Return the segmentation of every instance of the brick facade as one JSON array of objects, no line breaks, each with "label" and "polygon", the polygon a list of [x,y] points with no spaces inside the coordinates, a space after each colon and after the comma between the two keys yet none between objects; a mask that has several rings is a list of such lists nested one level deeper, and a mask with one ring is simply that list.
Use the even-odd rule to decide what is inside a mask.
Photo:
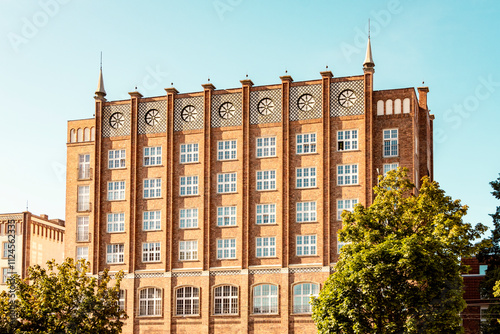
[{"label": "brick facade", "polygon": [[[383,172],[384,164],[394,163],[409,169],[413,182],[425,175],[433,176],[432,121],[426,103],[427,87],[419,88],[419,99],[414,88],[373,91],[373,71],[365,70],[364,75],[336,78],[329,72],[322,72],[319,80],[296,82],[289,76],[281,77],[281,83],[257,87],[249,80],[241,80],[241,88],[218,90],[211,84],[203,85],[203,91],[182,95],[173,88],[167,88],[165,96],[146,98],[134,91],[128,101],[107,101],[102,93],[96,96],[95,119],[70,121],[68,125],[67,196],[66,210],[67,232],[66,255],[75,257],[77,247],[87,247],[93,275],[107,268],[114,272],[122,269],[127,275],[122,282],[128,319],[123,333],[310,333],[316,331],[310,313],[294,311],[294,286],[303,283],[315,283],[320,289],[338,259],[337,232],[341,227],[337,211],[338,200],[355,199],[363,205],[370,205],[373,197],[372,187]],[[199,289],[199,311],[194,315],[176,316],[177,289],[190,285]],[[215,314],[215,288],[223,285],[236,287],[238,295],[235,314]],[[276,306],[270,314],[261,314],[254,303],[256,287],[263,283],[277,288]],[[141,315],[140,290],[157,287],[161,293],[161,310],[155,315]],[[147,125],[139,114],[146,102],[148,106],[158,105],[165,124]],[[387,129],[397,129],[397,153],[390,157],[383,157],[383,131]],[[357,150],[339,150],[338,130],[357,130]],[[236,206],[236,224],[232,226],[217,226],[218,207]],[[275,209],[275,224],[256,224],[258,204],[273,204]],[[218,176],[227,173],[236,173],[236,192],[218,194]],[[235,259],[219,259],[217,249],[220,239],[234,239],[236,246]],[[315,218],[310,222],[296,222],[297,204],[315,202]],[[144,211],[161,211],[161,230],[143,231]],[[263,158],[257,157],[257,138],[275,138],[275,155]],[[257,257],[256,241],[261,237],[275,238],[274,256]],[[142,251],[145,242],[160,242],[160,261],[144,263]],[[194,228],[180,228],[180,209],[198,209],[198,225]],[[236,140],[236,159],[218,160],[219,141]],[[198,162],[181,164],[181,144],[198,143]],[[180,261],[180,241],[197,240],[197,259]],[[348,166],[350,172],[353,165],[357,166],[357,183],[341,185],[338,180],[338,166]],[[124,232],[107,233],[107,219],[109,213],[124,213]],[[161,197],[148,199],[143,197],[145,179],[161,179]],[[316,150],[309,154],[299,154],[298,135],[315,134]],[[197,176],[199,189],[196,195],[181,195],[181,178],[185,176]],[[314,254],[298,254],[297,236],[314,236],[316,240]],[[144,147],[161,147],[161,165],[144,166]],[[184,122],[181,106],[198,99],[203,101],[194,121]],[[121,200],[107,201],[110,181],[125,181],[125,197]],[[125,149],[125,167],[109,170],[109,150]],[[297,187],[297,173],[315,167],[315,184],[304,188]],[[107,263],[107,245],[124,245],[123,263]],[[274,186],[263,190],[257,189],[258,171],[275,171]],[[89,216],[89,237],[77,242],[77,218]],[[90,155],[90,178],[78,178],[79,155]],[[88,210],[78,212],[78,187],[89,185]],[[253,96],[272,98],[274,109],[266,116],[266,109],[259,114],[259,105],[251,102]],[[234,116],[220,119],[219,108],[224,101],[233,101]],[[122,113],[124,124],[116,128],[110,128],[114,111]],[[90,129],[88,140],[79,140],[78,130]],[[351,93],[357,96],[350,106],[344,98]],[[162,126],[162,131],[156,131],[154,126]]]}]

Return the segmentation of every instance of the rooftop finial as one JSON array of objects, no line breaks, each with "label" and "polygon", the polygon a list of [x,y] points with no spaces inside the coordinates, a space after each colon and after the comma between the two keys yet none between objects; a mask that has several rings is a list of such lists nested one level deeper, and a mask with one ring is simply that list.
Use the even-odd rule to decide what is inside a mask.
[{"label": "rooftop finial", "polygon": [[368,39],[370,39],[370,17],[368,20]]},{"label": "rooftop finial", "polygon": [[370,33],[368,29],[368,39],[367,43],[366,56],[364,61],[363,66],[364,71],[373,71],[374,73],[374,69],[375,65],[373,61],[371,46],[371,43],[369,35]]},{"label": "rooftop finial", "polygon": [[95,91],[96,97],[104,98],[106,95],[106,91],[105,91],[103,78],[102,71],[102,52],[101,50],[100,57],[100,69],[98,85],[96,92]]}]

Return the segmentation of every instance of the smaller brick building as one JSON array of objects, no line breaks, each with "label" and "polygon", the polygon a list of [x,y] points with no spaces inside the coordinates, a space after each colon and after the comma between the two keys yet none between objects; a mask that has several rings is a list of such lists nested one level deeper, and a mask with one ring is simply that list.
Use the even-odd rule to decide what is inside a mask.
[{"label": "smaller brick building", "polygon": [[59,263],[64,260],[64,245],[65,221],[58,219],[51,219],[45,214],[38,216],[27,211],[19,213],[0,214],[0,243],[1,247],[0,266],[0,292],[8,288],[6,282],[9,272],[14,272],[23,278],[26,276],[28,267],[37,264],[44,266],[48,260],[54,259]]},{"label": "smaller brick building", "polygon": [[487,299],[482,299],[480,295],[480,282],[484,279],[486,272],[488,266],[479,262],[475,257],[462,260],[462,264],[470,266],[470,271],[466,274],[463,275],[465,289],[464,298],[467,304],[466,308],[462,313],[463,325],[465,329],[465,333],[480,333],[481,313],[488,309],[489,305],[495,301]]}]

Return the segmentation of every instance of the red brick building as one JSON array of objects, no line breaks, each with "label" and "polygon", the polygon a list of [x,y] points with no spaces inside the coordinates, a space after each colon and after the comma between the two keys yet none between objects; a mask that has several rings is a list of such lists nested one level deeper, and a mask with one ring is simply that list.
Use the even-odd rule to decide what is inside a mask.
[{"label": "red brick building", "polygon": [[163,96],[144,97],[138,92],[131,92],[129,100],[107,101],[101,74],[95,98],[95,117],[68,122],[66,220],[67,224],[66,255],[90,260],[94,275],[107,268],[114,272],[121,270],[127,273],[122,285],[121,303],[130,317],[126,322],[124,333],[308,333],[316,331],[311,318],[310,296],[317,294],[338,259],[337,231],[341,228],[340,213],[359,203],[370,206],[378,176],[398,166],[408,168],[415,184],[424,174],[433,177],[433,118],[427,106],[428,87],[373,91],[374,64],[369,43],[362,75],[335,78],[330,71],[321,72],[317,79],[297,83],[288,74],[275,84],[256,86],[246,78],[238,88],[218,89],[208,82],[200,92],[180,93],[171,86]]},{"label": "red brick building", "polygon": [[462,264],[470,267],[470,271],[466,274],[463,275],[465,292],[464,294],[464,298],[467,304],[466,308],[462,313],[463,325],[465,329],[465,333],[480,333],[481,313],[488,309],[489,304],[494,301],[487,299],[481,298],[480,293],[480,284],[484,278],[488,267],[486,264],[482,264],[474,257],[472,258],[467,258],[462,260]]}]

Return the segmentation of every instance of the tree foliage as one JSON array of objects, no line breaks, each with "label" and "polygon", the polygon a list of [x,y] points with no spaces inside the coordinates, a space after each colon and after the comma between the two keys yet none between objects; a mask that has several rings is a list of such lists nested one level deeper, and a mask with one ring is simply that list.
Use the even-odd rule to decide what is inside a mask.
[{"label": "tree foliage", "polygon": [[[494,227],[491,232],[491,236],[488,240],[492,242],[489,246],[484,248],[478,253],[477,258],[479,261],[488,265],[485,277],[481,283],[480,288],[480,292],[483,299],[493,299],[500,296],[500,295],[495,295],[495,291],[494,289],[497,282],[500,281],[500,206],[496,206],[496,212],[489,215],[492,217]],[[496,303],[491,303],[485,313],[486,321],[481,321],[481,327],[482,333],[487,334],[500,333],[500,324],[499,320],[500,316],[500,304]],[[500,200],[500,177],[490,183],[493,189],[492,194],[495,198]]]},{"label": "tree foliage", "polygon": [[[29,268],[26,279],[22,280],[17,276],[13,276],[13,285],[16,295],[15,301],[11,302],[7,293],[3,292],[0,296],[0,333],[72,333],[95,333],[112,334],[121,333],[123,324],[122,320],[127,318],[126,312],[120,310],[118,304],[120,282],[123,277],[123,273],[116,274],[114,286],[108,287],[111,279],[106,269],[99,279],[88,275],[88,264],[83,261],[76,263],[70,258],[61,264],[56,264],[54,260],[47,262],[47,270],[37,265]],[[15,311],[17,318],[11,317],[11,306]]]},{"label": "tree foliage", "polygon": [[415,186],[408,180],[406,168],[390,172],[374,189],[376,198],[370,207],[356,206],[353,212],[343,212],[343,228],[339,234],[339,240],[349,243],[342,248],[342,253],[333,273],[326,282],[317,299],[313,300],[313,318],[320,333],[460,333],[460,312],[464,309],[462,272],[465,268],[461,266],[460,257],[473,255],[481,245],[472,244],[487,228],[480,224],[474,227],[461,219],[467,213],[467,207],[461,205],[459,200],[453,200],[440,189],[438,184],[425,177],[417,196]]}]

